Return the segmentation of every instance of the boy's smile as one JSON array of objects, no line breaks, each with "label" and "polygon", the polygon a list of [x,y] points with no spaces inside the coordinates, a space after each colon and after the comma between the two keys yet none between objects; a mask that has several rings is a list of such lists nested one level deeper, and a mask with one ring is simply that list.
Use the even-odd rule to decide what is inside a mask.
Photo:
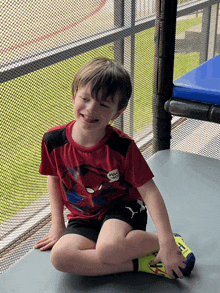
[{"label": "boy's smile", "polygon": [[98,119],[94,119],[88,116],[81,114],[84,118],[86,122],[91,123],[95,123],[99,121]]}]

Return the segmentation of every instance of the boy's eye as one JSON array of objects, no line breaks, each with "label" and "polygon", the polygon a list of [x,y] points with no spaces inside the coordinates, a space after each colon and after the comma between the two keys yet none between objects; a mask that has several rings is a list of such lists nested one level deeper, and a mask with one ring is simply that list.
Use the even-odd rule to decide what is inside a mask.
[{"label": "boy's eye", "polygon": [[[79,97],[83,100],[83,101],[88,102],[90,101],[90,98]],[[100,104],[101,106],[105,108],[109,108],[110,107],[105,104],[101,103]]]},{"label": "boy's eye", "polygon": [[103,107],[108,108],[110,108],[106,105],[101,103],[100,105]]},{"label": "boy's eye", "polygon": [[90,101],[88,100],[90,99],[86,98],[81,97],[81,99],[85,101]]}]

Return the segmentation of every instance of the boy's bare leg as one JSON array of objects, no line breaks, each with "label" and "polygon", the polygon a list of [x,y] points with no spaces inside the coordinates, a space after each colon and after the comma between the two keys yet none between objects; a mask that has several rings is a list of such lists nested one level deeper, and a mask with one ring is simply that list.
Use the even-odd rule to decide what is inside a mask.
[{"label": "boy's bare leg", "polygon": [[66,272],[88,276],[95,276],[122,272],[133,271],[133,264],[132,259],[140,257],[159,249],[157,237],[156,235],[142,231],[131,231],[132,229],[130,225],[122,221],[113,219],[106,221],[103,226],[98,240],[97,245],[92,241],[82,236],[74,234],[69,234],[62,237],[60,239],[53,247],[51,255],[51,260],[53,264],[58,270]]},{"label": "boy's bare leg", "polygon": [[110,264],[106,264],[101,261],[98,255],[96,248],[96,244],[92,241],[80,235],[73,234],[69,234],[63,236],[54,246],[51,253],[51,261],[55,268],[61,271],[80,275],[89,276],[96,276],[116,273],[123,272],[133,271],[133,264],[131,260],[125,263],[114,265]]},{"label": "boy's bare leg", "polygon": [[156,234],[145,232],[147,231],[136,230],[132,230],[131,226],[125,222],[117,219],[112,219],[105,221],[101,229],[96,248],[100,258],[104,263],[112,264],[116,264],[126,262],[133,259],[146,256],[146,255],[159,250],[159,245],[158,238]]}]

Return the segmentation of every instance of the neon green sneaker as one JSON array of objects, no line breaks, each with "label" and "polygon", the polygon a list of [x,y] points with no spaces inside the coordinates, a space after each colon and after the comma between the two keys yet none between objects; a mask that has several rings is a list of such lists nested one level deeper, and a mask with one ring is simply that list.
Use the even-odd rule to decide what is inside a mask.
[{"label": "neon green sneaker", "polygon": [[138,271],[140,271],[157,275],[162,276],[168,278],[170,278],[166,272],[165,267],[161,262],[155,265],[151,266],[150,263],[153,259],[154,260],[157,255],[158,252],[155,252],[145,257],[141,258],[139,258],[139,267]]},{"label": "neon green sneaker", "polygon": [[[170,279],[170,278],[166,272],[165,267],[161,262],[155,265],[151,266],[150,263],[156,256],[158,252],[155,252],[145,257],[141,258],[138,259],[139,263],[139,271],[145,272],[165,277]],[[195,257],[191,250],[188,247],[184,242],[182,238],[179,234],[175,233],[174,236],[175,241],[183,255],[183,256],[187,258],[187,260],[185,263],[186,267],[184,269],[180,268],[181,271],[184,276],[188,276],[190,275],[195,263]],[[173,272],[174,275],[177,279],[178,277],[175,272]]]},{"label": "neon green sneaker", "polygon": [[182,268],[181,270],[184,276],[190,276],[192,270],[193,270],[195,263],[195,256],[189,248],[184,242],[182,238],[179,234],[175,233],[174,234],[174,238],[177,245],[179,249],[182,253],[185,258],[187,258],[187,261],[185,263],[186,266],[183,270]]}]

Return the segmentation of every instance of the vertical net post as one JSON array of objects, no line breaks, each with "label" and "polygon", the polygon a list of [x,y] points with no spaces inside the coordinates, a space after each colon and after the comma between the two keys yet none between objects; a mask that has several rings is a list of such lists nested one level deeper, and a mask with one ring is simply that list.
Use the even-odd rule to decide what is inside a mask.
[{"label": "vertical net post", "polygon": [[[124,65],[124,67],[130,74],[132,85],[134,88],[134,65],[135,43],[135,35],[133,34],[125,38],[114,41],[114,60]],[[124,26],[129,27],[135,27],[135,0],[114,0],[114,27],[120,27]],[[114,121],[114,126],[122,130],[127,134],[133,138],[133,123],[134,101],[133,94],[124,113],[118,118]]]},{"label": "vertical net post", "polygon": [[[132,94],[126,109],[123,114],[124,123],[123,128],[124,126],[123,131],[131,137],[133,137],[133,128],[134,123],[133,119],[134,111],[134,93],[133,95],[134,87],[134,73],[135,51],[135,34],[131,34],[131,35],[125,38],[124,41],[124,68],[129,72],[133,89]],[[124,24],[126,27],[131,26],[129,27],[134,27],[135,23],[135,0],[130,0],[125,2],[125,20]]]},{"label": "vertical net post", "polygon": [[208,60],[214,57],[215,56],[216,44],[217,35],[218,25],[218,19],[219,7],[219,3],[212,5],[211,10],[210,28],[209,33],[209,39],[208,54],[207,58]]},{"label": "vertical net post", "polygon": [[172,96],[173,82],[173,70],[175,46],[176,21],[177,7],[177,0],[156,0],[156,13],[155,36],[155,50],[154,61],[153,104],[153,133],[154,137],[153,142],[153,153],[162,150],[170,148],[171,130],[171,115],[165,111],[164,106],[165,102]]},{"label": "vertical net post", "polygon": [[211,5],[211,4],[203,9],[202,25],[201,38],[200,59],[200,64],[201,64],[214,57],[215,56],[216,46],[217,35],[218,25],[218,21],[219,3]]},{"label": "vertical net post", "polygon": [[[124,5],[124,0],[114,0],[114,26],[117,27],[115,28],[124,26],[124,9],[125,3]],[[124,40],[123,38],[121,39],[114,41],[114,60],[121,64],[124,64]],[[115,118],[114,125],[115,127],[121,130],[123,130],[123,114],[116,119]]]}]

